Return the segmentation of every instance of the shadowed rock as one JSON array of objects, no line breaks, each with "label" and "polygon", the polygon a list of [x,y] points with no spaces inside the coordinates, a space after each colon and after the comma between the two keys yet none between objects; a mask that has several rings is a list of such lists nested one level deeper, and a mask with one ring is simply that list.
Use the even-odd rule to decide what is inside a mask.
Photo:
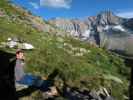
[{"label": "shadowed rock", "polygon": [[0,51],[0,100],[18,100],[16,93],[16,91],[14,81],[14,68],[11,62],[9,61],[16,55],[2,51]]}]

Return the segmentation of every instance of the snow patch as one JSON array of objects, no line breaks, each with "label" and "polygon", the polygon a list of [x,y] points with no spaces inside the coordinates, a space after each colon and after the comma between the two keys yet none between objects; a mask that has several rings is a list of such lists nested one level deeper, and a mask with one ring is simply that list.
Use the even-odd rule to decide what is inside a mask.
[{"label": "snow patch", "polygon": [[117,29],[121,31],[125,31],[125,30],[121,25],[117,25],[112,28]]},{"label": "snow patch", "polygon": [[85,39],[90,37],[90,33],[91,31],[89,29],[87,30],[82,34],[84,40]]},{"label": "snow patch", "polygon": [[111,26],[107,25],[108,26],[105,26],[104,30],[114,29],[119,30],[124,32],[126,30],[120,25]]},{"label": "snow patch", "polygon": [[104,30],[107,30],[111,27],[108,25],[106,26],[105,26]]}]

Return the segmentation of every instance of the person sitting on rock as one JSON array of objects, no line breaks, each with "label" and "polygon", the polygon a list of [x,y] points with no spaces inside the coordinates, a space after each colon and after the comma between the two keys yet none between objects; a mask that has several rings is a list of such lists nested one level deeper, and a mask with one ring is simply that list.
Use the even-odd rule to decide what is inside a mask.
[{"label": "person sitting on rock", "polygon": [[24,62],[25,58],[24,55],[24,51],[20,49],[21,50],[17,50],[16,53],[16,57],[15,61],[16,59],[15,70],[15,80],[17,84],[21,84],[29,86],[32,86],[39,89],[43,91],[45,91],[49,90],[49,87],[52,86],[53,86],[53,81],[52,81],[49,79],[45,80],[47,79],[43,80],[45,79],[39,76],[37,76],[30,74],[26,74],[24,71],[24,67],[25,63]]}]

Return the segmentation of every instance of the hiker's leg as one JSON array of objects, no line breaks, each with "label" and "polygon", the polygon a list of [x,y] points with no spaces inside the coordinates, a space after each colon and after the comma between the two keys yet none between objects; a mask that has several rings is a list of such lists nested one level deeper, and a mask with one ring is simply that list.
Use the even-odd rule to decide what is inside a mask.
[{"label": "hiker's leg", "polygon": [[28,78],[31,82],[30,81],[31,84],[30,85],[34,87],[39,88],[41,90],[48,90],[49,87],[52,86],[52,82],[49,80],[43,80],[41,77],[33,75],[29,75]]},{"label": "hiker's leg", "polygon": [[38,80],[40,78],[32,75],[26,74],[21,80],[17,81],[17,83],[26,85],[31,86],[34,84],[34,80]]},{"label": "hiker's leg", "polygon": [[42,83],[43,85],[44,80],[40,79],[42,78],[38,76],[32,76],[33,78],[32,86],[37,87],[37,88],[41,87]]},{"label": "hiker's leg", "polygon": [[41,87],[42,84],[44,84],[44,80],[41,79],[41,77],[29,74],[27,74],[19,81],[17,81],[17,83],[26,85],[31,86],[37,87]]},{"label": "hiker's leg", "polygon": [[42,77],[26,74],[28,75],[26,75],[19,81],[17,81],[17,83],[26,85],[31,86],[38,88],[43,91],[47,91],[50,86],[52,86],[52,84],[53,82],[49,80],[44,80],[40,78]]}]

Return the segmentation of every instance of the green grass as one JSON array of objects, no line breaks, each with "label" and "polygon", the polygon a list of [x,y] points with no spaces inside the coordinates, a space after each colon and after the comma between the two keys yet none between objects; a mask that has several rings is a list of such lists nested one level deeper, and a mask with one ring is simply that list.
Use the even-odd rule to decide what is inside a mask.
[{"label": "green grass", "polygon": [[[41,45],[37,50],[27,54],[27,71],[34,73],[38,75],[42,75],[46,76],[51,73],[54,69],[58,69],[60,73],[56,80],[58,84],[58,80],[65,80],[68,85],[71,86],[75,86],[79,88],[83,88],[94,89],[98,88],[102,86],[112,90],[112,93],[117,99],[121,97],[121,100],[122,100],[122,96],[124,91],[127,90],[128,85],[127,84],[126,76],[128,77],[129,72],[125,65],[123,60],[115,55],[113,55],[109,52],[108,52],[96,47],[91,47],[90,45],[86,45],[86,43],[84,43],[80,42],[80,44],[75,44],[79,42],[79,41],[75,40],[76,41],[67,38],[67,40],[64,39],[65,43],[68,43],[72,45],[81,48],[85,47],[84,48],[91,51],[90,53],[87,53],[82,56],[78,56],[78,57],[68,53],[64,47],[61,48],[62,42],[61,43],[56,40],[57,37],[48,35],[48,38],[47,35],[41,44]],[[117,77],[123,81],[123,84],[120,84],[120,83],[113,80],[108,80],[104,79],[103,75],[112,75],[116,77]],[[82,84],[81,81],[85,81],[86,83],[87,84]],[[120,87],[118,90],[114,89],[118,87]],[[77,52],[79,51],[74,51]]]}]

